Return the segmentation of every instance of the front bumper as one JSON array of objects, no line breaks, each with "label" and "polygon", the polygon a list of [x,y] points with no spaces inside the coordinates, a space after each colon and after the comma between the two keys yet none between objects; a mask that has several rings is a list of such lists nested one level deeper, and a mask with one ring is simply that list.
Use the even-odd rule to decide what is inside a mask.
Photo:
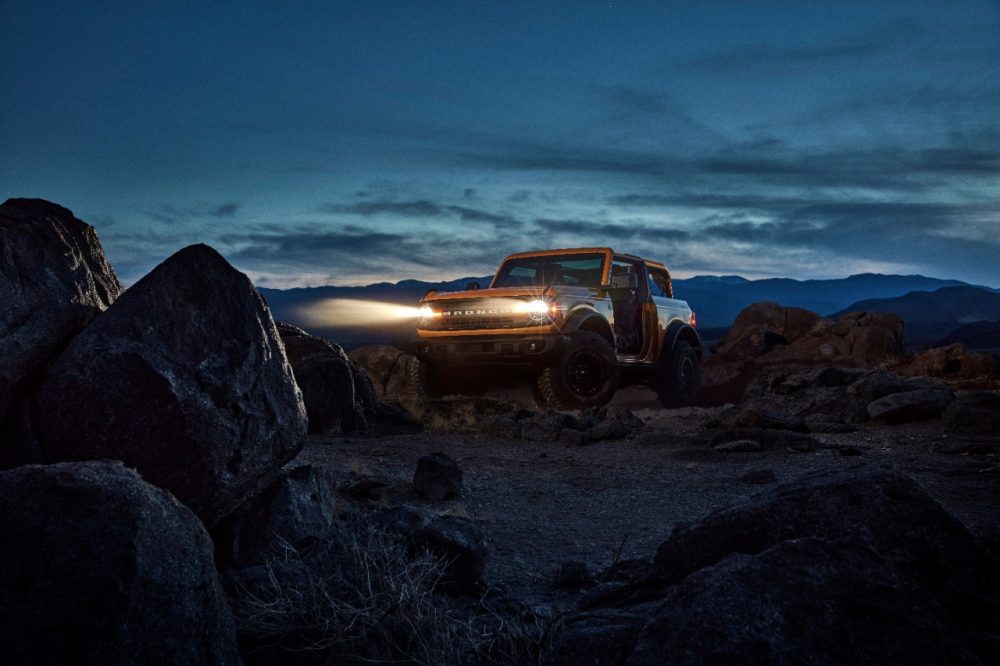
[{"label": "front bumper", "polygon": [[420,359],[432,364],[546,364],[559,357],[565,348],[566,342],[565,336],[558,334],[548,335],[498,336],[471,336],[420,338],[414,342],[414,352]]}]

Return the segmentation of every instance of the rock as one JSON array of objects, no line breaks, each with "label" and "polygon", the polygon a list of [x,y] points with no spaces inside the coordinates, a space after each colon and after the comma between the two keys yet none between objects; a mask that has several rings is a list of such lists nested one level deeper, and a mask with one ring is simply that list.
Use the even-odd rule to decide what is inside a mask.
[{"label": "rock", "polygon": [[64,351],[47,372],[38,395],[41,440],[47,461],[116,458],[137,469],[148,481],[171,491],[210,527],[269,482],[301,448],[306,428],[306,413],[268,309],[248,278],[231,267],[216,251],[202,244],[180,250],[127,290],[106,312],[92,322]]},{"label": "rock", "polygon": [[0,647],[6,664],[90,663],[95,664],[158,663],[195,664],[239,664],[234,622],[213,563],[211,540],[196,517],[168,493],[149,484],[119,463],[102,462],[31,465],[0,473]]},{"label": "rock", "polygon": [[8,199],[0,208],[0,316],[0,422],[4,418],[16,400],[31,389],[42,366],[59,352],[91,320],[109,307],[122,291],[122,287],[107,260],[94,228],[77,218],[67,209],[40,199]]},{"label": "rock", "polygon": [[354,501],[379,501],[384,498],[389,485],[382,480],[365,476],[361,476],[339,485],[336,489],[337,494],[342,497]]},{"label": "rock", "polygon": [[557,588],[566,588],[573,589],[582,587],[593,579],[585,563],[578,561],[564,561],[559,564],[553,576],[552,585]]},{"label": "rock", "polygon": [[587,432],[582,431],[572,428],[563,428],[560,433],[559,438],[560,442],[568,446],[583,446],[589,444],[591,439]]},{"label": "rock", "polygon": [[615,405],[607,405],[600,407],[596,407],[583,410],[579,413],[577,429],[585,430],[604,421],[620,421],[626,428],[629,433],[637,432],[645,427],[645,423],[627,407]]},{"label": "rock", "polygon": [[936,443],[932,447],[933,452],[938,453],[956,455],[988,455],[996,452],[996,447],[992,442],[984,441],[975,441],[961,440]]},{"label": "rock", "polygon": [[614,609],[604,609],[574,614],[564,621],[553,639],[546,663],[555,666],[599,666],[624,664],[633,649],[645,619],[641,614]]},{"label": "rock", "polygon": [[742,481],[751,484],[768,484],[776,482],[776,476],[773,470],[767,468],[761,469],[751,470],[745,473],[741,478]]},{"label": "rock", "polygon": [[547,411],[535,416],[521,420],[521,437],[526,440],[537,441],[557,441],[563,428],[572,428],[576,426],[576,421],[572,416],[554,411]]},{"label": "rock", "polygon": [[411,486],[415,493],[422,498],[431,501],[439,501],[460,497],[462,492],[463,474],[462,470],[452,458],[443,452],[435,452],[419,458]]},{"label": "rock", "polygon": [[[760,302],[752,304],[740,312],[724,338],[713,352],[725,355],[734,353],[735,349],[740,349],[739,355],[745,357],[749,349],[759,350],[761,354],[769,351],[776,344],[786,344],[800,338],[812,329],[821,318],[816,314],[800,308],[785,307],[769,302]],[[747,344],[748,339],[759,337],[760,343]],[[773,336],[773,342],[767,342],[767,332]]]},{"label": "rock", "polygon": [[395,400],[412,399],[418,396],[410,381],[410,367],[419,361],[414,355],[406,353],[399,349],[388,345],[377,345],[357,348],[351,351],[349,356],[359,364],[369,375],[379,399],[386,400]]},{"label": "rock", "polygon": [[[755,450],[775,450],[786,449],[803,452],[816,451],[819,447],[819,442],[809,435],[792,431],[756,428],[731,428],[715,432],[710,436],[708,444],[715,449],[721,451],[726,450],[720,447],[742,440],[748,440],[758,444],[761,448]],[[746,450],[751,450],[748,445],[743,444],[737,447]]]},{"label": "rock", "polygon": [[630,430],[623,420],[616,419],[610,419],[597,424],[587,430],[586,434],[590,440],[598,440],[621,439],[626,437],[630,434]]},{"label": "rock", "polygon": [[957,399],[945,408],[942,414],[942,419],[946,432],[971,435],[1000,435],[1000,394],[994,392],[978,391],[959,395]]},{"label": "rock", "polygon": [[781,542],[759,553],[734,555],[688,576],[667,592],[663,603],[651,621],[644,626],[628,661],[628,665],[663,664],[665,655],[683,656],[677,663],[707,664],[878,663],[978,663],[976,657],[939,605],[918,591],[913,591],[889,564],[857,540],[831,541],[811,538]]},{"label": "rock", "polygon": [[717,420],[726,427],[743,427],[781,429],[801,432],[806,430],[805,424],[802,418],[796,414],[781,413],[748,408],[733,407],[720,414]]},{"label": "rock", "polygon": [[920,389],[918,390],[891,394],[870,403],[867,408],[867,413],[872,420],[877,420],[889,423],[902,423],[938,417],[954,400],[954,394],[948,389]]},{"label": "rock", "polygon": [[440,399],[407,400],[402,403],[408,413],[421,424],[432,430],[452,432],[475,432],[480,431],[484,423],[493,417],[503,415],[516,416],[516,405],[512,401],[487,397],[451,396]]},{"label": "rock", "polygon": [[487,551],[483,533],[475,524],[464,518],[453,516],[439,516],[409,535],[408,544],[412,552],[418,553],[425,550],[441,561],[444,571],[441,581],[445,590],[459,594],[474,594],[486,567]]},{"label": "rock", "polygon": [[257,565],[278,554],[287,546],[298,547],[309,540],[322,538],[328,535],[334,523],[335,499],[333,493],[334,484],[328,471],[318,465],[300,465],[282,473],[271,485],[219,525],[214,531],[217,559],[224,564],[232,564],[239,568]]},{"label": "rock", "polygon": [[726,453],[759,452],[763,450],[762,445],[756,441],[748,439],[741,439],[720,443],[713,446],[716,451]]},{"label": "rock", "polygon": [[809,474],[793,482],[778,485],[729,508],[713,512],[697,524],[675,528],[670,537],[660,545],[654,560],[655,579],[660,585],[676,583],[697,570],[714,565],[733,553],[756,554],[786,540],[814,537],[830,540],[855,539],[865,542],[910,583],[926,591],[946,609],[954,622],[970,635],[993,631],[1000,621],[1000,573],[995,559],[958,520],[952,517],[913,480],[893,471],[863,469]]},{"label": "rock", "polygon": [[277,328],[296,382],[301,391],[308,418],[308,433],[319,434],[364,433],[369,429],[365,417],[365,407],[357,396],[350,360],[340,346],[291,325],[277,322]]},{"label": "rock", "polygon": [[519,421],[510,414],[500,414],[484,418],[478,429],[484,434],[507,439],[519,439],[521,436],[521,425]]},{"label": "rock", "polygon": [[389,533],[407,537],[429,524],[434,518],[433,514],[425,509],[405,505],[382,510],[371,516],[368,523],[381,530]]}]

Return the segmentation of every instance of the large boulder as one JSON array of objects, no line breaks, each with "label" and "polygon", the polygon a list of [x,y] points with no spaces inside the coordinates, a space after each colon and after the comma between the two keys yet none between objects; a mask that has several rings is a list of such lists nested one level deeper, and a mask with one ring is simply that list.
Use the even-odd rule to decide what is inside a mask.
[{"label": "large boulder", "polygon": [[8,664],[240,664],[233,620],[214,567],[211,540],[196,517],[168,493],[149,484],[117,462],[89,462],[40,466],[30,465],[0,473],[0,652]]},{"label": "large boulder", "polygon": [[662,664],[719,664],[980,663],[941,607],[902,580],[895,570],[874,552],[855,540],[832,542],[817,538],[781,542],[759,553],[734,555],[689,576],[668,591],[661,607],[644,627],[627,662],[631,666]]},{"label": "large boulder", "polygon": [[901,361],[894,370],[900,374],[911,376],[922,376],[946,377],[950,379],[963,378],[979,378],[1000,377],[1000,355],[990,352],[969,352],[960,342],[946,346],[931,348]]},{"label": "large boulder", "polygon": [[43,451],[48,462],[114,458],[138,469],[148,481],[171,491],[210,527],[262,487],[301,449],[306,428],[305,409],[268,308],[247,277],[230,266],[213,248],[196,244],[175,253],[127,291],[69,345],[48,370],[38,393],[39,418]]},{"label": "large boulder", "polygon": [[269,558],[279,555],[286,547],[298,548],[312,540],[320,540],[328,536],[334,524],[336,500],[334,494],[334,483],[328,471],[318,465],[301,465],[285,471],[262,492],[220,523],[214,531],[217,561],[223,566],[232,565],[241,568],[262,564]]},{"label": "large boulder", "polygon": [[928,388],[891,394],[869,403],[867,407],[867,413],[872,420],[884,421],[890,423],[900,423],[937,418],[951,403],[955,397],[952,391],[946,388]]},{"label": "large boulder", "polygon": [[0,316],[0,422],[41,366],[53,357],[91,320],[109,307],[122,291],[118,278],[107,261],[94,228],[77,218],[67,209],[40,199],[8,199],[0,208]]},{"label": "large boulder", "polygon": [[301,390],[308,417],[308,432],[316,434],[332,434],[366,432],[367,428],[364,412],[364,406],[358,398],[350,360],[342,348],[337,344],[312,335],[297,327],[279,322],[277,328],[280,335],[297,384]]},{"label": "large boulder", "polygon": [[697,570],[714,565],[733,553],[758,554],[786,540],[814,537],[830,540],[855,539],[864,542],[900,573],[907,582],[925,591],[944,607],[953,621],[972,637],[988,633],[996,648],[1000,641],[996,628],[1000,622],[1000,571],[994,557],[955,519],[908,477],[892,471],[865,469],[810,474],[796,481],[773,488],[729,508],[713,512],[696,525],[676,527],[669,538],[659,546],[654,563],[657,584],[676,584]]},{"label": "large boulder", "polygon": [[434,452],[421,457],[418,461],[412,482],[412,487],[415,493],[422,498],[431,501],[439,501],[461,497],[463,480],[463,471],[451,457],[442,452]]},{"label": "large boulder", "polygon": [[1000,393],[984,391],[976,391],[961,395],[945,409],[941,417],[946,431],[953,433],[969,435],[1000,435]]},{"label": "large boulder", "polygon": [[800,308],[783,307],[773,303],[755,303],[743,310],[725,336],[702,363],[703,404],[714,405],[740,401],[746,390],[763,370],[775,368],[827,366],[832,367],[874,368],[890,365],[903,351],[903,321],[893,314],[856,312],[846,314],[834,322]]}]

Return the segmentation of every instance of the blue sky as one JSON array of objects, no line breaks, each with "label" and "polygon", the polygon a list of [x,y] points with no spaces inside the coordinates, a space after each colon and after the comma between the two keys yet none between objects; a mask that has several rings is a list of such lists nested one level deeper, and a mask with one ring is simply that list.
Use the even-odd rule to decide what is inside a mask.
[{"label": "blue sky", "polygon": [[973,2],[378,2],[0,2],[0,196],[38,196],[61,203],[97,227],[113,265],[131,283],[176,249],[195,242],[210,242],[263,286],[354,284],[406,278],[450,278],[490,272],[506,253],[549,246],[605,245],[662,259],[679,275],[734,273],[750,276],[837,277],[859,272],[916,273],[1000,285],[1000,2]]}]

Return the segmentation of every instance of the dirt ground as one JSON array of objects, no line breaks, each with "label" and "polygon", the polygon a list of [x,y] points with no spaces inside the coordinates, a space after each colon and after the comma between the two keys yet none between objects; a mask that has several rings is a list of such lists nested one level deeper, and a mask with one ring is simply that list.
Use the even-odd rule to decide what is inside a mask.
[{"label": "dirt ground", "polygon": [[[388,491],[372,504],[421,503],[407,493],[418,457],[439,450],[453,457],[464,470],[464,493],[460,500],[435,503],[434,510],[470,517],[485,531],[491,555],[485,579],[518,596],[540,599],[552,596],[551,581],[558,564],[568,560],[582,561],[595,573],[619,559],[651,557],[676,523],[695,521],[712,511],[811,471],[864,466],[891,466],[914,477],[953,515],[995,548],[1000,542],[1000,458],[997,454],[941,453],[934,450],[962,443],[998,443],[946,435],[938,421],[896,426],[869,426],[848,434],[814,434],[824,446],[816,452],[768,451],[749,453],[719,453],[704,445],[703,426],[717,410],[700,408],[662,410],[638,394],[615,400],[630,405],[646,424],[643,431],[626,439],[596,442],[585,446],[497,438],[473,433],[425,433],[388,437],[314,437],[296,461],[325,464],[339,484],[348,484],[364,476],[387,482]],[[742,480],[747,472],[772,471],[776,481],[760,484]]]}]

